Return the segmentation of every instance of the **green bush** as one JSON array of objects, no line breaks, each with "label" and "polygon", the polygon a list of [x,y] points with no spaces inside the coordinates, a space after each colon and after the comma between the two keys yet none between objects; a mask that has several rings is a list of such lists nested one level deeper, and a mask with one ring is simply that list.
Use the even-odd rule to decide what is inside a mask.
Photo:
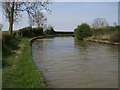
[{"label": "green bush", "polygon": [[[12,52],[11,51],[15,49],[18,49],[19,47],[18,48],[17,44],[19,40],[19,39],[16,38],[9,34],[9,32],[2,32],[2,57],[4,57],[4,58],[12,54]],[[2,65],[3,63],[4,65],[3,66],[6,64],[4,60],[3,61]]]},{"label": "green bush", "polygon": [[34,34],[38,36],[43,34],[43,28],[41,27],[36,27],[38,28],[34,28],[31,30],[35,33]]},{"label": "green bush", "polygon": [[34,36],[34,33],[32,31],[32,27],[24,27],[26,28],[19,29],[19,35],[21,36],[30,37]]},{"label": "green bush", "polygon": [[113,33],[110,37],[110,41],[113,42],[120,42],[120,38],[119,40],[120,36],[120,31],[117,31]]},{"label": "green bush", "polygon": [[48,26],[47,30],[45,30],[45,34],[52,35],[56,34],[55,33],[54,28],[52,26]]},{"label": "green bush", "polygon": [[84,23],[80,25],[74,30],[74,34],[76,38],[77,37],[79,40],[83,40],[82,39],[92,35],[92,32],[89,25],[85,23]]},{"label": "green bush", "polygon": [[93,34],[96,35],[111,34],[118,30],[120,28],[117,26],[108,26],[106,27],[96,28],[92,28]]},{"label": "green bush", "polygon": [[20,29],[18,33],[20,35],[18,36],[31,37],[38,36],[43,34],[43,28],[40,27],[36,28],[29,27],[25,27],[25,28]]},{"label": "green bush", "polygon": [[12,37],[8,32],[2,32],[2,43],[7,43]]}]

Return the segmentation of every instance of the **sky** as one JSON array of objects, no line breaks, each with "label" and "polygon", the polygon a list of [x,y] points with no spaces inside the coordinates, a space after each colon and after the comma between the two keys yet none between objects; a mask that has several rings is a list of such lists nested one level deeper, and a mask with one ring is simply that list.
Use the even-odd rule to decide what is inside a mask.
[{"label": "sky", "polygon": [[[46,12],[44,12],[47,18],[47,25],[51,25],[53,26],[55,30],[66,30],[70,31],[75,29],[77,26],[78,25],[79,25],[84,22],[89,24],[90,25],[91,25],[94,19],[97,18],[103,18],[107,19],[107,22],[111,25],[116,22],[117,24],[118,20],[118,3],[116,2],[54,2],[47,7],[51,10],[53,11],[50,14]],[[15,23],[14,26],[14,30],[15,30],[25,27],[29,25],[27,19],[27,14],[25,13],[23,13],[23,17],[21,18],[19,23]],[[3,29],[3,30],[7,30],[8,24],[6,20],[4,19],[4,15],[2,18],[2,22],[4,26]]]}]

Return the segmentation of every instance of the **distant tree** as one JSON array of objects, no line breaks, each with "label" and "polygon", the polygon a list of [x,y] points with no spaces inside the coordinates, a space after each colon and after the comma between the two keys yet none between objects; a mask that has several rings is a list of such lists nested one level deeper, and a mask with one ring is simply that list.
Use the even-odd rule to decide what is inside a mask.
[{"label": "distant tree", "polygon": [[45,31],[45,34],[52,35],[56,34],[55,33],[55,30],[54,29],[50,24]]},{"label": "distant tree", "polygon": [[47,7],[48,4],[52,2],[49,2],[49,0],[43,0],[45,1],[41,0],[38,0],[38,2],[17,2],[17,0],[13,0],[9,2],[2,2],[2,6],[3,12],[5,16],[8,20],[9,24],[9,28],[10,34],[12,34],[13,28],[13,24],[15,21],[16,23],[19,17],[20,19],[21,15],[22,17],[21,12],[27,12],[29,16],[30,16],[34,15],[36,11],[44,9],[48,11],[50,11]]},{"label": "distant tree", "polygon": [[39,27],[44,27],[47,20],[47,19],[43,13],[44,12],[39,11],[35,12],[35,14],[31,17],[29,18],[31,19],[29,19],[32,25],[37,25]]},{"label": "distant tree", "polygon": [[93,22],[92,27],[104,27],[109,25],[106,19],[104,18],[97,18],[93,20]]}]

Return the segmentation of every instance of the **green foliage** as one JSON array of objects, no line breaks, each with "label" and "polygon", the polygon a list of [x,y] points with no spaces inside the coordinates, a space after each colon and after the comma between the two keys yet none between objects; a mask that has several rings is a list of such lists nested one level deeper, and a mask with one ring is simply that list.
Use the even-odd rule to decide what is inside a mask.
[{"label": "green foliage", "polygon": [[35,35],[32,31],[32,27],[26,27],[19,30],[19,35],[21,35],[25,37],[31,37]]},{"label": "green foliage", "polygon": [[[16,43],[17,45],[17,39],[9,34],[8,32],[2,32],[2,52],[4,56],[4,53],[8,53],[10,50],[18,48],[17,47]],[[8,48],[9,48],[9,49],[8,50]]]},{"label": "green foliage", "polygon": [[120,31],[115,31],[110,37],[110,41],[113,42],[120,42]]},{"label": "green foliage", "polygon": [[54,35],[55,33],[54,28],[52,26],[48,26],[47,31],[46,29],[45,34],[50,35]]},{"label": "green foliage", "polygon": [[[19,54],[15,53],[9,54],[9,57],[5,52],[3,59],[4,62],[3,63],[5,64],[5,61],[8,65],[3,66],[5,67],[2,70],[2,76],[3,74],[2,81],[2,87],[5,88],[45,88],[46,86],[43,81],[42,74],[41,76],[40,72],[36,69],[35,64],[32,59],[31,55],[29,38],[19,37],[20,38],[15,38],[17,39],[7,45],[9,46],[8,49],[11,48],[11,47],[15,42],[16,44],[15,48],[16,47],[20,44],[22,44],[26,46],[20,51],[23,53]],[[16,48],[9,50],[12,52],[16,50],[21,50],[19,49],[14,49]],[[11,41],[13,40],[12,38]]]},{"label": "green foliage", "polygon": [[38,36],[43,34],[43,28],[40,27],[36,28],[29,27],[25,27],[25,28],[20,29],[18,33],[20,35],[18,36],[31,37]]},{"label": "green foliage", "polygon": [[3,43],[7,43],[7,41],[8,41],[13,37],[7,32],[2,32],[2,41]]},{"label": "green foliage", "polygon": [[[30,46],[29,38],[21,37],[15,37],[9,34],[9,32],[2,32],[2,42],[3,40],[2,45],[2,76],[3,74],[2,81],[2,87],[5,88],[44,88],[47,86],[44,83],[44,81],[41,74],[40,73],[37,69],[36,70],[35,64],[32,59]],[[22,49],[18,46],[21,44],[22,44],[26,46]],[[18,34],[19,31],[15,31],[17,32],[13,32],[16,34]],[[18,52],[23,52],[21,53],[16,53]]]},{"label": "green foliage", "polygon": [[82,39],[92,35],[92,32],[89,25],[85,23],[84,23],[80,25],[74,30],[74,34],[76,38],[77,37],[79,40],[83,40]]},{"label": "green foliage", "polygon": [[8,65],[8,61],[7,63],[6,58],[15,53],[12,52],[11,51],[19,49],[18,45],[19,39],[15,38],[8,33],[10,32],[3,32],[2,35],[2,67],[8,66],[10,63]]},{"label": "green foliage", "polygon": [[43,35],[43,28],[41,27],[36,27],[38,28],[33,28],[32,30],[36,36]]},{"label": "green foliage", "polygon": [[102,36],[100,35],[105,36],[103,35],[107,36],[105,35],[109,36],[108,40],[110,40],[112,42],[120,42],[119,35],[120,37],[120,26],[108,26],[106,27],[96,28],[92,28],[93,34],[95,36]]},{"label": "green foliage", "polygon": [[118,26],[108,26],[106,27],[96,28],[92,28],[93,34],[96,35],[111,34],[119,29]]}]

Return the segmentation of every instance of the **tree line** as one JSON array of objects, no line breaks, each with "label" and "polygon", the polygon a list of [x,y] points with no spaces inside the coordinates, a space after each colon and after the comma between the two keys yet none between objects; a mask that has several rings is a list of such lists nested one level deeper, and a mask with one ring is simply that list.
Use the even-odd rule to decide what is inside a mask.
[{"label": "tree line", "polygon": [[13,30],[13,24],[16,22],[18,22],[18,19],[22,17],[21,11],[22,12],[27,12],[28,16],[30,20],[30,25],[37,24],[39,28],[40,27],[44,26],[44,23],[47,19],[41,11],[44,10],[48,11],[46,12],[51,12],[51,10],[49,10],[47,6],[49,6],[47,5],[52,3],[48,0],[46,0],[42,1],[42,0],[38,2],[19,2],[16,0],[11,0],[13,1],[6,2],[2,2],[2,5],[3,13],[8,21],[9,23],[9,31],[12,36]]}]

